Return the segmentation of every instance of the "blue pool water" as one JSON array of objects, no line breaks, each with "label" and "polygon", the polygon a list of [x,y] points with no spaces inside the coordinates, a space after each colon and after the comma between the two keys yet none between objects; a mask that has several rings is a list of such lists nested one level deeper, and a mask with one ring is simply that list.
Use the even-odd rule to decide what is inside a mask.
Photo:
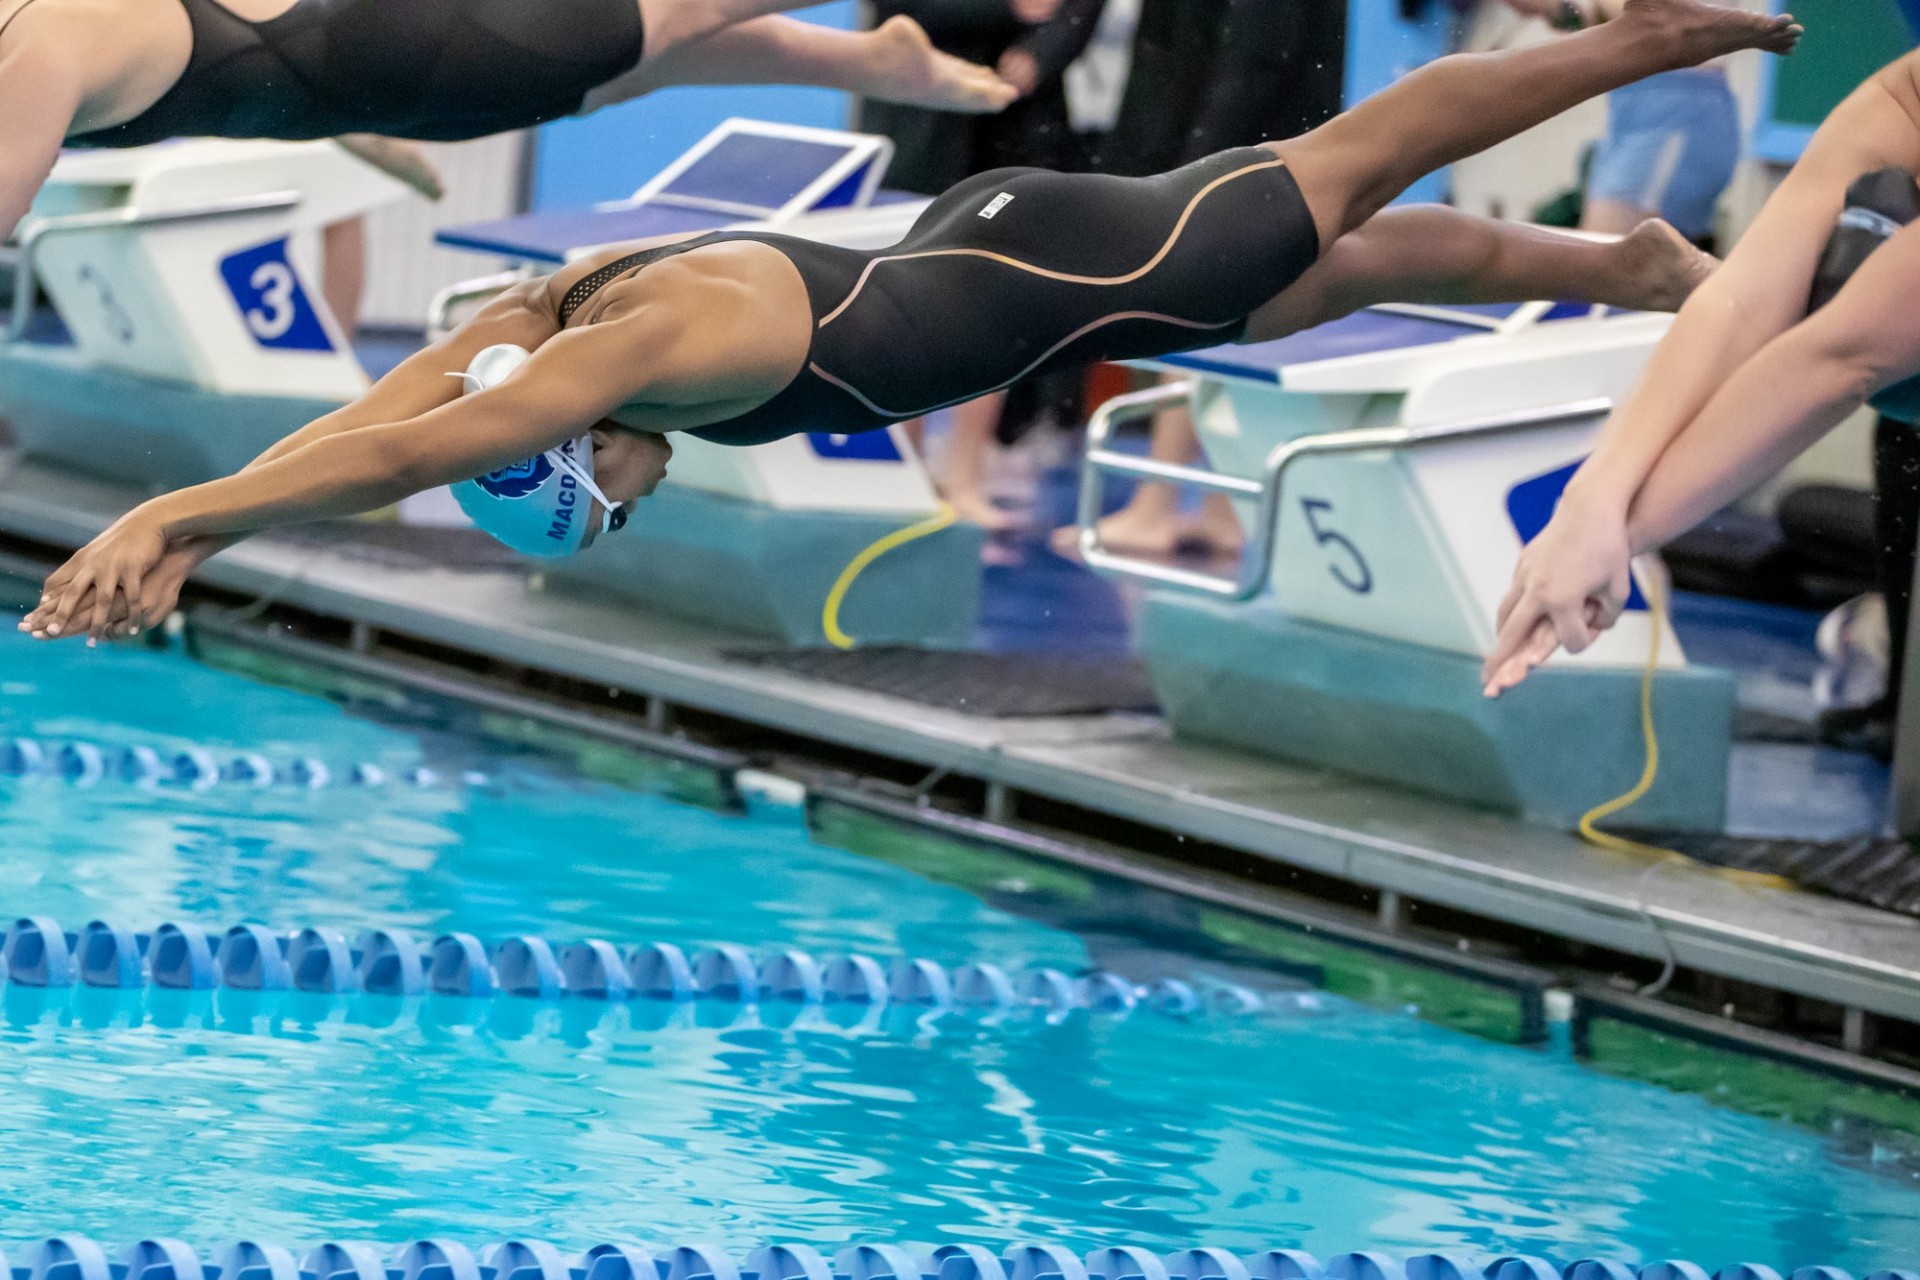
[{"label": "blue pool water", "polygon": [[[1847,1266],[1858,1271],[1920,1260],[1920,1190],[1814,1134],[1592,1072],[1553,1052],[1506,1048],[1328,997],[1281,1001],[1253,1020],[1133,1018],[787,1027],[631,1006],[258,997],[240,993],[43,993],[11,988],[0,1006],[0,1241],[74,1230],[117,1241],[161,1233],[192,1240],[539,1236],[571,1244],[612,1236],[725,1243],[1049,1239],[1073,1243],[1423,1251],[1440,1248]],[[1088,962],[1089,941],[899,868],[811,843],[793,812],[728,817],[584,781],[445,732],[400,730],[157,652],[30,646],[8,630],[0,641],[0,734],[180,746],[485,772],[486,785],[324,791],[94,787],[0,778],[0,911],[81,921],[104,914],[147,928],[167,918],[547,936],[763,944],[1071,968]],[[1176,972],[1205,963],[1173,952],[1159,959]]]}]

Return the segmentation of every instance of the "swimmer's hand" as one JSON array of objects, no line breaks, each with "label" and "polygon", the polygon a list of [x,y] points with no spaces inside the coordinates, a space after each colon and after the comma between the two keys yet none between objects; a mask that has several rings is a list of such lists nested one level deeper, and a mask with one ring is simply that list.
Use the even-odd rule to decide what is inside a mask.
[{"label": "swimmer's hand", "polygon": [[[238,540],[230,536],[202,536],[173,542],[154,570],[145,579],[137,606],[121,593],[114,602],[108,631],[116,638],[132,637],[161,624],[176,608],[186,581],[209,559]],[[44,639],[58,638],[43,632],[54,600],[51,578],[41,605],[26,617],[18,628]],[[90,591],[77,605],[77,613],[84,616],[94,608],[95,594]],[[75,627],[69,638],[85,634]]]},{"label": "swimmer's hand", "polygon": [[1015,88],[1021,98],[1030,97],[1039,87],[1040,67],[1032,53],[1020,48],[1008,49],[999,61],[996,70],[1001,79]]},{"label": "swimmer's hand", "polygon": [[439,202],[445,195],[444,182],[440,173],[423,148],[411,142],[367,134],[342,135],[335,139],[336,144],[358,158],[405,184],[429,200]]},{"label": "swimmer's hand", "polygon": [[1582,652],[1617,621],[1632,590],[1631,547],[1624,517],[1605,509],[1584,505],[1570,493],[1544,532],[1523,550],[1512,585],[1498,612],[1498,638],[1482,670],[1484,693],[1493,698],[1514,687],[1562,647],[1572,654]]},{"label": "swimmer's hand", "polygon": [[133,602],[142,601],[147,578],[157,569],[169,549],[161,524],[136,509],[109,528],[48,578],[41,604],[21,626],[39,639],[55,639],[87,634],[91,640],[111,639],[115,634],[116,611],[133,612]]},{"label": "swimmer's hand", "polygon": [[1042,25],[1050,22],[1057,16],[1064,0],[1010,0],[1010,8],[1016,20],[1028,25]]}]

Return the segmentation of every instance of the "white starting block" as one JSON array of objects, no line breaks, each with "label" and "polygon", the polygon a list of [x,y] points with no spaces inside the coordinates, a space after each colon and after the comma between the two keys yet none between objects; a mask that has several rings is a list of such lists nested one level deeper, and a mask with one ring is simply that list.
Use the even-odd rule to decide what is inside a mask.
[{"label": "white starting block", "polygon": [[[407,188],[328,142],[294,144],[203,140],[178,142],[127,151],[69,153],[60,160],[20,229],[12,305],[0,364],[0,409],[27,452],[139,484],[171,488],[235,471],[278,438],[363,393],[368,380],[318,289],[320,229],[404,197]],[[58,313],[52,334],[41,331],[40,291]]]},{"label": "white starting block", "polygon": [[[802,434],[753,448],[729,448],[678,435],[669,478],[620,533],[548,572],[549,578],[628,596],[666,610],[792,643],[820,643],[824,599],[843,566],[880,536],[936,513],[939,500],[920,460],[897,430],[852,435]],[[748,226],[855,248],[883,248],[902,238],[928,202],[880,189],[893,147],[884,137],[735,119],[726,122],[628,200],[591,210],[533,214],[441,232],[441,244],[552,266],[615,243]],[[980,530],[958,526],[904,547],[874,564],[846,603],[842,626],[862,641],[957,646],[970,640],[978,614]],[[451,309],[502,289],[510,278],[495,276],[450,290],[436,304],[431,327],[451,324]]]},{"label": "white starting block", "polygon": [[[1637,690],[1651,647],[1653,618],[1640,589],[1618,627],[1582,656],[1563,656],[1497,703],[1481,697],[1477,670],[1495,641],[1495,617],[1523,545],[1541,531],[1609,409],[1628,392],[1671,318],[1542,303],[1516,308],[1381,307],[1275,343],[1202,352],[1167,362],[1193,379],[1109,403],[1093,421],[1082,499],[1083,550],[1096,569],[1153,583],[1141,643],[1175,729],[1570,825],[1585,811],[1633,786],[1644,762]],[[1631,818],[1646,825],[1717,830],[1723,821],[1734,684],[1724,673],[1691,668],[1670,628],[1663,628],[1656,709],[1664,747],[1660,782]],[[1099,545],[1097,524],[1107,475],[1167,480],[1237,498],[1250,534],[1241,572],[1229,577],[1118,556]],[[1214,470],[1170,466],[1111,449],[1116,426],[1188,400]]]}]

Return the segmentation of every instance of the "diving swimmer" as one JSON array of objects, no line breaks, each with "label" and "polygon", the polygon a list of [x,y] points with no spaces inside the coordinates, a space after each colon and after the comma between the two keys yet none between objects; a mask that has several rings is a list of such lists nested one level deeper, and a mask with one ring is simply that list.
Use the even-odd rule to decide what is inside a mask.
[{"label": "diving swimmer", "polygon": [[[1920,172],[1920,52],[1879,71],[1834,110],[1723,266],[1689,299],[1653,356],[1637,388],[1606,424],[1592,454],[1572,479],[1549,526],[1523,553],[1499,615],[1500,635],[1482,674],[1490,697],[1512,688],[1561,647],[1578,653],[1619,619],[1629,592],[1632,556],[1658,548],[1736,498],[1880,393],[1920,373],[1920,331],[1912,322],[1912,299],[1920,287],[1920,226],[1900,226],[1897,212],[1913,205],[1913,175]],[[1847,279],[1831,278],[1833,253],[1860,232],[1881,243]]]},{"label": "diving swimmer", "polygon": [[[0,0],[0,240],[13,233],[64,146],[130,147],[187,135],[300,140],[361,134],[429,141],[463,140],[536,125],[680,84],[786,82],[839,88],[878,98],[961,111],[998,112],[1019,96],[997,73],[938,52],[916,22],[901,16],[868,33],[841,31],[773,15],[806,6],[806,0],[234,0]],[[1008,0],[1030,22],[1046,22],[1060,0]]]},{"label": "diving swimmer", "polygon": [[[799,432],[863,432],[970,399],[1058,365],[1145,358],[1227,342],[1263,342],[1381,300],[1468,302],[1562,297],[1633,308],[1676,308],[1713,264],[1659,222],[1609,243],[1483,221],[1439,206],[1381,210],[1417,178],[1636,78],[1748,48],[1788,52],[1801,32],[1793,21],[1686,0],[1631,0],[1619,21],[1540,47],[1440,59],[1318,129],[1289,141],[1228,151],[1146,180],[1009,169],[977,176],[938,198],[898,246],[866,253],[760,232],[728,232],[595,256],[501,296],[453,336],[409,359],[359,401],[289,436],[238,475],[157,498],[130,512],[49,578],[43,601],[21,626],[39,637],[122,634],[165,617],[188,573],[221,547],[264,528],[362,513],[443,484],[462,485],[482,526],[522,550],[566,555],[601,536],[664,476],[673,431],[744,446]],[[456,377],[493,347],[519,347],[532,355],[470,395]]]}]

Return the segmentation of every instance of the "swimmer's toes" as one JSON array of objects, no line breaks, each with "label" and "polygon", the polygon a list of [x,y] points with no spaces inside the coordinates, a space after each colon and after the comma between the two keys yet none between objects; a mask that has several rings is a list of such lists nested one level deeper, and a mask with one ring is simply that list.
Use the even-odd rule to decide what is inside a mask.
[{"label": "swimmer's toes", "polygon": [[1652,30],[1673,49],[1677,65],[1695,65],[1741,50],[1760,49],[1776,53],[1790,52],[1801,32],[1790,16],[1755,13],[1707,0],[1628,0],[1621,17]]}]

